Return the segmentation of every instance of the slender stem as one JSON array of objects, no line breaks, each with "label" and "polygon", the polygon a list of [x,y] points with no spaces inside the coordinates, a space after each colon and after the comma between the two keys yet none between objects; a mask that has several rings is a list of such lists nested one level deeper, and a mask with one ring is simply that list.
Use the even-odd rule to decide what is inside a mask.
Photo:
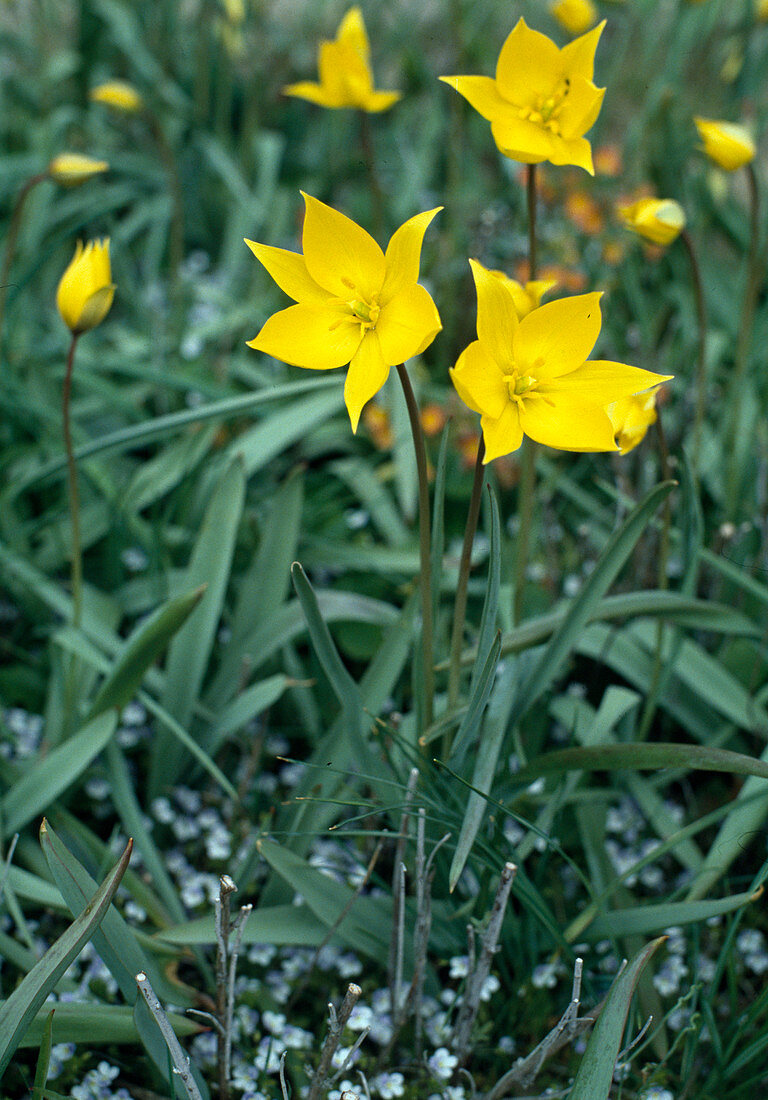
[{"label": "slender stem", "polygon": [[24,207],[27,198],[32,189],[39,183],[48,178],[48,172],[43,172],[30,177],[23,185],[18,195],[12,212],[6,239],[6,244],[2,267],[0,271],[0,354],[2,349],[2,341],[6,298],[10,271],[16,247]]},{"label": "slender stem", "polygon": [[419,502],[420,566],[420,585],[422,608],[422,637],[424,700],[422,720],[425,728],[431,725],[433,718],[434,684],[433,635],[431,586],[431,543],[429,494],[426,449],[418,406],[410,380],[404,364],[396,367],[403,388],[413,437],[417,469]]},{"label": "slender stem", "polygon": [[458,700],[460,675],[460,663],[466,613],[468,583],[471,566],[471,554],[478,523],[485,469],[483,461],[485,453],[484,438],[481,436],[479,441],[472,488],[464,536],[457,583],[450,648],[448,683],[448,710],[454,709]]},{"label": "slender stem", "polygon": [[364,110],[360,110],[360,131],[361,141],[372,200],[372,208],[375,237],[382,238],[384,231],[384,203],[382,190],[377,169],[371,130],[369,114]]},{"label": "slender stem", "polygon": [[536,164],[527,165],[526,182],[528,218],[529,266],[528,280],[535,280],[537,276],[537,250],[536,227],[537,200],[536,187]]},{"label": "slender stem", "polygon": [[757,179],[753,164],[746,165],[750,199],[750,239],[747,266],[747,274],[741,318],[726,406],[731,414],[726,439],[726,453],[728,457],[728,475],[726,483],[726,497],[731,511],[735,512],[738,501],[738,458],[736,442],[742,419],[741,414],[743,391],[743,379],[747,365],[751,343],[754,315],[761,282],[760,273],[764,258],[758,250],[759,238],[759,195]]},{"label": "slender stem", "polygon": [[[522,613],[523,597],[528,563],[533,511],[537,443],[525,436],[522,447],[520,480],[518,490],[518,522],[514,587],[513,619],[515,624],[519,623]],[[531,164],[527,166],[527,188],[529,271],[528,278],[534,280],[537,274],[537,244],[536,231],[537,213],[536,166]]]},{"label": "slender stem", "polygon": [[690,266],[698,324],[698,354],[696,384],[696,398],[693,455],[693,467],[697,470],[706,403],[707,390],[706,379],[706,344],[708,321],[700,268],[691,236],[686,229],[679,235],[687,253]]},{"label": "slender stem", "polygon": [[73,604],[73,626],[80,627],[82,614],[82,557],[80,523],[80,506],[78,480],[71,433],[71,387],[75,352],[79,334],[73,333],[67,358],[62,397],[63,429],[67,463],[71,532],[71,584]]}]

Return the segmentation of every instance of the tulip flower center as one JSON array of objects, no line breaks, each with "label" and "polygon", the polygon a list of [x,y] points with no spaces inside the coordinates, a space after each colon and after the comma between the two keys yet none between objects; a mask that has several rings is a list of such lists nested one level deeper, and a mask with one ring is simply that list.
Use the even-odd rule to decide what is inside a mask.
[{"label": "tulip flower center", "polygon": [[520,108],[520,117],[555,133],[560,133],[559,117],[570,89],[570,82],[568,78],[563,78],[552,93],[548,95],[540,95],[534,98],[532,102]]},{"label": "tulip flower center", "polygon": [[348,303],[349,306],[355,318],[359,321],[365,329],[369,329],[374,328],[378,319],[380,311],[379,305],[374,301],[370,303],[360,300],[355,300]]},{"label": "tulip flower center", "polygon": [[509,397],[513,401],[519,403],[522,396],[527,394],[537,386],[538,379],[530,375],[519,375],[515,371],[506,375],[505,380]]}]

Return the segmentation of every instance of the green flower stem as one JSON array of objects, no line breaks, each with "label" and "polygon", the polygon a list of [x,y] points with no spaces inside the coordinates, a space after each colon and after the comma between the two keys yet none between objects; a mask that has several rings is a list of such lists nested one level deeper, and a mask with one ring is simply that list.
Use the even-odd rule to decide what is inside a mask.
[{"label": "green flower stem", "polygon": [[80,505],[77,472],[72,441],[70,412],[71,398],[71,386],[75,351],[79,335],[74,333],[69,347],[62,395],[63,429],[67,463],[72,544],[71,549],[71,584],[73,604],[73,625],[78,628],[81,624],[82,612],[82,557],[80,523]]},{"label": "green flower stem", "polygon": [[741,411],[743,391],[743,380],[748,362],[756,304],[761,282],[760,273],[765,265],[765,251],[758,251],[759,235],[759,193],[757,179],[753,164],[749,163],[746,167],[750,198],[750,240],[747,265],[747,274],[740,326],[737,341],[728,395],[725,406],[731,412],[726,435],[726,451],[728,466],[728,474],[726,484],[726,498],[729,508],[735,512],[738,501],[738,463],[736,442],[741,425]]},{"label": "green flower stem", "polygon": [[[515,625],[521,620],[523,596],[528,564],[535,484],[535,466],[538,446],[531,438],[523,437],[520,480],[518,490],[518,526],[516,544],[513,617]],[[531,164],[527,166],[527,191],[529,262],[528,280],[535,280],[537,273],[537,247],[536,224],[537,219],[536,166]]]},{"label": "green flower stem", "polygon": [[464,536],[457,583],[449,657],[448,690],[448,710],[454,709],[458,701],[463,637],[466,614],[468,582],[471,565],[471,553],[478,524],[485,470],[483,462],[485,451],[484,441],[482,435],[479,441],[471,495]]},{"label": "green flower stem", "polygon": [[433,625],[432,617],[430,509],[426,449],[418,406],[410,380],[404,364],[396,367],[405,397],[413,437],[417,467],[419,502],[420,570],[420,587],[422,607],[422,636],[424,699],[422,720],[425,729],[433,722],[434,690]]},{"label": "green flower stem", "polygon": [[372,136],[369,113],[364,110],[360,110],[360,137],[365,160],[367,176],[372,199],[372,209],[374,236],[380,240],[384,234],[384,199],[377,169]]},{"label": "green flower stem", "polygon": [[698,469],[698,463],[702,431],[706,407],[707,386],[706,371],[706,344],[708,321],[700,268],[691,236],[686,229],[679,235],[688,256],[691,273],[698,324],[698,353],[696,383],[696,399],[693,446],[693,464],[694,470]]},{"label": "green flower stem", "polygon": [[13,208],[9,225],[3,262],[0,272],[0,351],[1,353],[6,298],[9,281],[10,270],[15,252],[24,207],[29,194],[35,186],[49,177],[47,171],[32,176],[25,182],[20,191]]}]

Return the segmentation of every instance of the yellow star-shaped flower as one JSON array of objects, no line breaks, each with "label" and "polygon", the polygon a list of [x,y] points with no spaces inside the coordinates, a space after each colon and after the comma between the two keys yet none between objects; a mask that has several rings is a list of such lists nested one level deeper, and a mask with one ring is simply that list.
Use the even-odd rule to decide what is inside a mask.
[{"label": "yellow star-shaped flower", "polygon": [[344,394],[354,432],[364,405],[385,384],[390,368],[425,351],[441,328],[440,316],[429,293],[418,283],[421,248],[425,231],[440,207],[409,218],[393,235],[385,253],[367,232],[344,215],[302,191],[306,206],[301,254],[245,240],[275,281],[297,303],[271,316],[248,346],[296,366],[323,370],[349,365]]},{"label": "yellow star-shaped flower", "polygon": [[623,397],[639,393],[670,378],[625,364],[588,358],[601,329],[600,293],[591,293],[553,301],[537,308],[519,321],[512,294],[494,274],[475,261],[470,261],[478,294],[477,340],[465,349],[450,374],[461,399],[481,417],[486,462],[517,450],[525,434],[535,441],[554,448],[575,451],[616,451],[615,430],[605,407]]},{"label": "yellow star-shaped flower", "polygon": [[495,79],[483,76],[446,76],[439,78],[461,93],[483,117],[491,122],[492,133],[499,150],[510,159],[531,164],[549,161],[556,165],[576,164],[594,175],[590,142],[584,137],[598,116],[605,90],[596,87],[593,82],[594,53],[605,22],[560,49],[546,36],[529,28],[522,17],[504,43],[497,64]]},{"label": "yellow star-shaped flower", "polygon": [[284,94],[299,97],[329,108],[357,108],[369,112],[381,112],[388,109],[402,97],[400,91],[374,91],[370,59],[370,46],[361,10],[354,6],[345,16],[340,25],[335,40],[321,42],[318,59],[319,83],[302,81],[283,88]]}]

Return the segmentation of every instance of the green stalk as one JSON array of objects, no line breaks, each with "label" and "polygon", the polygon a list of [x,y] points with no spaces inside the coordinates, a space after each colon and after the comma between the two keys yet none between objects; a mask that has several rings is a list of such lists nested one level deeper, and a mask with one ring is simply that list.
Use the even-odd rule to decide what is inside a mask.
[{"label": "green stalk", "polygon": [[73,332],[67,359],[62,397],[63,429],[67,463],[70,514],[72,543],[71,548],[71,584],[73,604],[73,624],[77,629],[81,625],[82,611],[82,557],[80,523],[80,506],[78,480],[72,440],[70,411],[71,401],[71,386],[75,351],[79,335]]},{"label": "green stalk", "polygon": [[49,177],[47,171],[32,176],[25,182],[20,191],[13,208],[9,225],[3,262],[0,272],[0,360],[1,358],[3,329],[6,299],[10,271],[16,247],[24,207],[27,198],[32,189],[38,184]]},{"label": "green stalk", "polygon": [[[528,564],[535,484],[535,462],[538,448],[536,442],[526,436],[522,441],[521,470],[518,492],[518,523],[514,583],[513,622],[517,625],[521,619],[523,595]],[[528,280],[535,280],[537,272],[537,247],[536,224],[537,205],[536,186],[536,166],[530,163],[527,167],[528,246],[529,262]]]},{"label": "green stalk", "polygon": [[730,418],[726,435],[726,452],[728,464],[728,474],[726,482],[726,499],[734,515],[738,501],[737,439],[740,426],[744,376],[746,371],[751,343],[755,309],[761,281],[760,272],[764,259],[758,249],[759,231],[759,195],[757,179],[753,164],[749,163],[746,167],[750,197],[750,240],[747,265],[747,274],[740,327],[738,335],[731,378],[725,406],[730,410]]},{"label": "green stalk", "polygon": [[693,450],[693,468],[697,471],[698,465],[701,437],[706,408],[707,385],[706,372],[706,342],[708,322],[700,268],[691,236],[686,229],[679,236],[686,250],[690,266],[698,324],[698,352],[696,382],[696,397]]},{"label": "green stalk", "polygon": [[369,115],[367,111],[360,109],[360,128],[361,144],[363,149],[370,192],[372,199],[372,208],[374,235],[380,241],[384,234],[384,205],[383,194],[376,165]]},{"label": "green stalk", "polygon": [[471,565],[471,554],[478,523],[485,469],[483,462],[485,451],[484,440],[481,435],[478,447],[472,489],[464,536],[457,583],[449,658],[448,689],[448,711],[454,709],[458,701],[463,637],[466,614],[468,582]]},{"label": "green stalk", "polygon": [[432,617],[430,511],[427,463],[425,441],[418,406],[410,380],[404,364],[396,367],[405,397],[414,444],[417,469],[419,506],[420,568],[420,588],[422,608],[422,638],[424,699],[422,720],[424,728],[430,727],[433,720],[434,690],[433,624]]}]

